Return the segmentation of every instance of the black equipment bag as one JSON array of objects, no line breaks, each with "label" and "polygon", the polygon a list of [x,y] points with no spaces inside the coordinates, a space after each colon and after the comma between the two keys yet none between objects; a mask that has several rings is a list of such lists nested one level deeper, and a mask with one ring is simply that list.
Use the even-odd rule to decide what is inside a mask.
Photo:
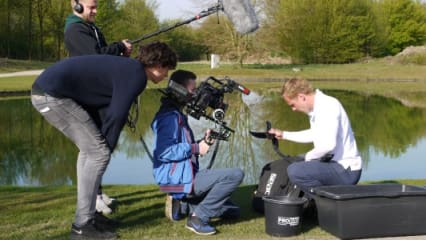
[{"label": "black equipment bag", "polygon": [[252,201],[252,206],[254,210],[260,213],[264,213],[264,202],[262,197],[267,196],[283,196],[288,194],[292,188],[287,174],[287,168],[292,162],[287,159],[282,158],[282,159],[277,160],[267,163],[263,168],[260,176],[259,181],[253,194]]},{"label": "black equipment bag", "polygon": [[287,173],[288,166],[292,163],[300,161],[304,161],[304,156],[290,156],[282,153],[279,149],[279,144],[277,139],[272,135],[267,132],[272,128],[270,121],[266,121],[266,132],[258,132],[250,131],[250,134],[257,138],[272,140],[273,149],[280,157],[280,159],[267,163],[262,169],[258,184],[253,194],[252,201],[252,206],[254,210],[260,213],[264,213],[264,202],[262,198],[265,196],[278,196],[299,197],[301,192],[300,189],[290,182]]}]

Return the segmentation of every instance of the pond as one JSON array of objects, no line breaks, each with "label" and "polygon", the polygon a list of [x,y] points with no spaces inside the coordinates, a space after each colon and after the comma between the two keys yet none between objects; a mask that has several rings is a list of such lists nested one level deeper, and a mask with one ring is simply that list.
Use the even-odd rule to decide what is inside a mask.
[{"label": "pond", "polygon": [[[395,100],[379,96],[366,96],[354,92],[329,90],[324,92],[340,99],[350,118],[364,164],[361,181],[426,178],[426,109],[407,107]],[[77,148],[59,132],[48,124],[32,107],[29,98],[0,100],[0,185],[35,186],[70,184],[76,184],[76,164]],[[225,118],[228,125],[236,131],[228,141],[221,141],[213,168],[240,167],[245,171],[244,184],[255,184],[263,165],[269,161],[278,159],[270,141],[254,138],[249,134],[249,130],[262,131],[266,128],[266,120],[270,121],[275,128],[290,130],[299,130],[309,127],[308,119],[305,114],[292,112],[276,91],[267,89],[253,91],[248,97],[235,93],[227,95],[226,100],[229,105]],[[161,93],[156,90],[147,89],[141,97],[141,108],[136,132],[132,132],[129,128],[125,127],[121,134],[118,147],[113,154],[110,164],[103,178],[103,184],[153,184],[151,161],[140,140],[141,135],[151,152],[154,138],[149,124],[158,108]],[[304,153],[311,148],[312,144],[298,144],[280,140],[280,148],[282,152],[292,155]],[[200,139],[205,129],[215,127],[213,123],[204,119],[189,119],[196,135]],[[211,154],[199,159],[203,168],[210,162]]]}]

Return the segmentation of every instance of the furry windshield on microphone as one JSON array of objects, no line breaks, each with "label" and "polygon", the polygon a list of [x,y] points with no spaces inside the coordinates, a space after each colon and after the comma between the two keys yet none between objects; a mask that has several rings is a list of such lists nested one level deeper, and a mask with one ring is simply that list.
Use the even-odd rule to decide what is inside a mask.
[{"label": "furry windshield on microphone", "polygon": [[247,34],[253,32],[258,29],[259,26],[256,14],[254,9],[251,5],[250,0],[221,0],[222,6],[224,12],[233,24],[236,31],[242,34]]}]

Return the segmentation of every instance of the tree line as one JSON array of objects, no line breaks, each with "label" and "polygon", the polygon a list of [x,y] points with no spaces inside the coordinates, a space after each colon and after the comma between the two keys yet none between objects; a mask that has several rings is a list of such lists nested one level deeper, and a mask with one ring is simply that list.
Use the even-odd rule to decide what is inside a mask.
[{"label": "tree line", "polygon": [[[180,61],[205,60],[212,53],[220,54],[222,58],[242,64],[249,60],[260,62],[270,56],[289,57],[296,63],[349,63],[365,57],[380,57],[397,54],[408,46],[426,44],[426,3],[419,0],[252,0],[260,22],[260,27],[254,34],[242,35],[235,31],[224,14],[214,14],[200,21],[196,26],[184,25],[144,41],[162,40],[166,42],[178,52]],[[67,57],[67,52],[64,47],[63,39],[65,19],[71,12],[70,0],[0,0],[0,58],[26,59],[31,60],[54,61]],[[98,0],[98,11],[96,22],[103,32],[108,42],[119,41],[123,39],[136,39],[145,34],[151,33],[186,19],[171,19],[161,22],[155,12],[158,5],[155,0]]]}]

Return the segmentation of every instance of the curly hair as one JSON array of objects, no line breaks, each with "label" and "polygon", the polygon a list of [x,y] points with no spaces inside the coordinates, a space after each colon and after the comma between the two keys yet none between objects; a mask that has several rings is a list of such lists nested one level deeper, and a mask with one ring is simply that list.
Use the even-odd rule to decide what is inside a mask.
[{"label": "curly hair", "polygon": [[170,69],[175,69],[177,64],[177,56],[175,52],[165,43],[156,41],[158,42],[154,42],[144,45],[140,46],[138,56],[135,58],[146,66],[151,67],[158,65],[162,67],[167,67]]}]

